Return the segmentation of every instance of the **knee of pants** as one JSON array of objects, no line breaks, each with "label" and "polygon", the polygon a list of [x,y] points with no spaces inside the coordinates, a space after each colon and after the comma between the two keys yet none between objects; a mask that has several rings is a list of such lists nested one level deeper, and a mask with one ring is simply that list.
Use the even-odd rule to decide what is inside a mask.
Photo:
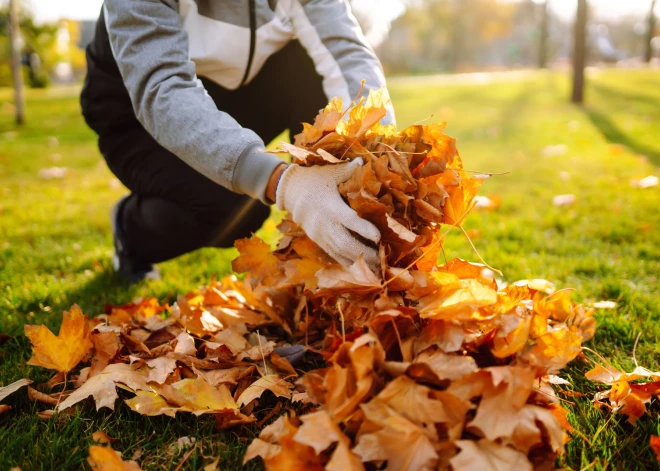
[{"label": "knee of pants", "polygon": [[232,211],[214,224],[214,230],[209,241],[209,245],[215,247],[233,247],[235,240],[249,237],[261,227],[266,219],[270,216],[270,208],[258,201],[245,197],[236,206]]}]

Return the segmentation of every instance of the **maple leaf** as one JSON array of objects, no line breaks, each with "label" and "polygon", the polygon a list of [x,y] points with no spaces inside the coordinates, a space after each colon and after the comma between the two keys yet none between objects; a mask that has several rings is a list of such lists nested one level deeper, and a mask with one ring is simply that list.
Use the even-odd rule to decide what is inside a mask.
[{"label": "maple leaf", "polygon": [[200,376],[194,379],[184,379],[173,384],[164,384],[153,388],[169,402],[179,405],[178,411],[192,412],[195,416],[207,413],[213,413],[233,411],[237,411],[238,407],[226,386],[221,384],[217,387],[212,386],[202,377]]},{"label": "maple leaf", "polygon": [[528,351],[523,356],[526,360],[542,369],[547,373],[551,374],[556,373],[578,355],[581,351],[581,347],[582,337],[575,327],[569,328],[565,326],[556,329],[536,339],[536,344]]},{"label": "maple leaf", "polygon": [[[430,388],[416,383],[412,380],[405,376],[401,376],[390,382],[377,396],[375,400],[381,401],[402,416],[420,426],[427,424],[437,424],[442,423],[447,424],[451,438],[460,438],[463,426],[465,415],[470,408],[470,404],[449,393],[442,391],[434,391]],[[411,408],[411,404],[416,405]]]},{"label": "maple leaf", "polygon": [[243,459],[243,466],[249,461],[257,457],[260,457],[265,460],[273,457],[282,452],[282,446],[280,445],[269,443],[256,437],[250,444],[247,449]]},{"label": "maple leaf", "polygon": [[132,410],[146,416],[167,415],[171,417],[174,417],[179,408],[170,404],[160,395],[152,391],[140,391],[136,391],[136,396],[126,401],[125,402]]},{"label": "maple leaf", "polygon": [[93,445],[89,449],[89,456],[87,460],[93,471],[141,471],[141,469],[137,462],[133,461],[122,461],[120,454],[109,447]]},{"label": "maple leaf", "polygon": [[[501,437],[511,437],[518,423],[513,418],[517,417],[532,392],[535,370],[529,367],[522,365],[520,366],[492,367],[485,370],[491,373],[492,383],[488,384],[482,394],[482,398],[474,418],[467,426],[479,428],[488,440],[494,440]],[[450,387],[449,392],[453,392]]]},{"label": "maple leaf", "polygon": [[376,431],[360,435],[353,452],[362,458],[362,462],[381,461],[387,461],[387,468],[393,470],[426,470],[435,469],[434,465],[439,457],[430,439],[422,428],[400,415],[384,404],[377,401],[372,401],[361,406],[364,413]]},{"label": "maple leaf", "polygon": [[521,471],[532,471],[533,467],[526,455],[509,447],[500,445],[485,439],[476,442],[469,440],[459,440],[454,443],[462,450],[453,458],[449,460],[454,471],[508,471],[512,470]]},{"label": "maple leaf", "polygon": [[307,388],[311,398],[324,406],[335,420],[341,420],[351,415],[371,393],[374,387],[376,380],[374,369],[377,364],[384,359],[384,353],[376,338],[370,334],[366,334],[352,342],[347,342],[341,345],[330,360],[332,366],[323,373],[323,383],[319,391],[314,388]]},{"label": "maple leaf", "polygon": [[380,280],[367,265],[361,255],[353,264],[348,267],[334,266],[321,269],[316,274],[319,291],[316,295],[349,290],[354,293],[366,293],[380,290],[382,285]]},{"label": "maple leaf", "polygon": [[427,380],[438,383],[442,380],[456,380],[468,374],[475,372],[479,369],[476,362],[471,356],[452,355],[439,350],[428,349],[416,356],[412,364],[408,368],[407,373],[414,378],[418,378],[423,377]]},{"label": "maple leaf", "polygon": [[427,318],[453,320],[469,320],[482,318],[479,308],[493,306],[497,301],[497,295],[496,291],[473,279],[466,280],[459,280],[459,286],[455,289],[447,289],[446,294],[441,292],[436,295],[431,295],[421,300],[419,312],[421,318]]},{"label": "maple leaf", "polygon": [[253,441],[246,453],[243,464],[257,456],[263,457],[267,469],[278,471],[301,470],[321,471],[325,468],[321,463],[321,459],[315,452],[313,448],[298,442],[293,439],[298,429],[291,419],[282,415],[278,420],[263,429],[260,434],[258,439]]},{"label": "maple leaf", "polygon": [[94,346],[94,355],[92,358],[92,364],[89,375],[92,377],[101,372],[116,355],[120,348],[120,342],[117,333],[113,332],[94,332],[89,336]]},{"label": "maple leaf", "polygon": [[550,444],[554,451],[563,452],[564,437],[564,433],[561,425],[551,410],[538,406],[527,404],[516,415],[507,419],[517,423],[512,435],[508,442],[518,449],[526,453],[535,445],[542,443],[543,439],[542,431],[539,427],[539,423],[543,425],[543,431],[547,434]]},{"label": "maple leaf", "polygon": [[303,423],[298,429],[293,438],[294,441],[308,446],[314,449],[317,455],[331,446],[332,444],[337,443],[330,460],[324,468],[328,471],[363,471],[364,467],[359,459],[350,449],[350,441],[339,428],[326,411],[319,411],[313,413],[307,414],[301,417]]},{"label": "maple leaf", "polygon": [[2,400],[11,394],[19,390],[19,389],[32,383],[32,380],[24,378],[14,382],[6,386],[0,388],[0,401]]},{"label": "maple leaf", "polygon": [[233,270],[239,273],[249,272],[251,277],[259,281],[266,280],[278,273],[278,259],[272,253],[268,244],[256,236],[250,238],[237,240],[234,245],[239,250],[239,256],[233,260],[232,265]]},{"label": "maple leaf", "polygon": [[24,333],[30,340],[32,344],[33,356],[27,364],[36,366],[40,366],[66,373],[72,370],[87,354],[93,345],[90,339],[90,331],[87,319],[78,306],[74,305],[69,312],[64,312],[59,334],[55,336],[46,326],[24,325]]},{"label": "maple leaf", "polygon": [[350,110],[348,120],[339,122],[336,129],[338,133],[352,140],[356,140],[366,133],[372,127],[387,115],[386,105],[390,100],[386,88],[382,88],[378,90],[370,90],[367,100],[362,97],[357,105]]},{"label": "maple leaf", "polygon": [[531,317],[521,317],[515,314],[507,315],[500,317],[504,324],[510,324],[507,328],[500,328],[493,340],[493,354],[499,358],[504,358],[519,352],[526,346],[528,341],[531,321]]},{"label": "maple leaf", "polygon": [[118,397],[116,390],[116,384],[120,383],[135,391],[140,390],[147,391],[151,389],[147,383],[144,376],[130,365],[118,363],[108,365],[97,375],[88,379],[81,387],[76,390],[60,403],[57,410],[62,411],[85,399],[89,396],[93,396],[95,401],[97,410],[103,407],[107,407],[114,411],[114,402]]},{"label": "maple leaf", "polygon": [[157,358],[145,360],[146,364],[151,368],[147,380],[149,382],[153,381],[161,384],[165,382],[170,374],[173,372],[176,367],[176,360],[165,357],[157,357]]},{"label": "maple leaf", "polygon": [[458,351],[461,347],[467,335],[465,329],[461,326],[450,321],[436,320],[430,320],[422,329],[414,341],[414,351],[416,355],[431,346],[436,346],[441,350],[448,353]]},{"label": "maple leaf", "polygon": [[237,401],[240,406],[245,405],[249,403],[253,400],[260,397],[265,391],[270,391],[278,397],[290,398],[293,385],[276,374],[270,374],[262,377],[250,385],[239,397]]}]

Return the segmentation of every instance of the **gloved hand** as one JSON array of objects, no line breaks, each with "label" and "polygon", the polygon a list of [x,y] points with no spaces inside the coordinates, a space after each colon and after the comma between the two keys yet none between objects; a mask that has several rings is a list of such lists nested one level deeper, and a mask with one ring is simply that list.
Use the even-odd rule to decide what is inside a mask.
[{"label": "gloved hand", "polygon": [[373,267],[379,265],[377,250],[359,241],[350,233],[348,229],[377,244],[380,239],[380,233],[372,223],[361,218],[342,198],[337,188],[339,184],[349,179],[358,167],[363,164],[362,159],[358,158],[349,163],[332,165],[306,167],[291,165],[283,172],[276,190],[276,204],[280,209],[289,211],[294,221],[304,229],[307,235],[334,259],[345,266],[350,265],[362,254],[366,262]]}]

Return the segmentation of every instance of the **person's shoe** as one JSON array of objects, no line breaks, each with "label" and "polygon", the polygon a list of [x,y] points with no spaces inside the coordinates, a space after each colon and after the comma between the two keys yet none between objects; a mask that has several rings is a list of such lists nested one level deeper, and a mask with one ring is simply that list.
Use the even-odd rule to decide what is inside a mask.
[{"label": "person's shoe", "polygon": [[160,279],[160,274],[156,266],[150,263],[142,261],[133,254],[128,246],[123,230],[120,223],[120,214],[127,197],[123,197],[115,205],[112,210],[111,217],[111,221],[114,244],[113,267],[116,272],[128,282],[133,283],[146,279]]}]

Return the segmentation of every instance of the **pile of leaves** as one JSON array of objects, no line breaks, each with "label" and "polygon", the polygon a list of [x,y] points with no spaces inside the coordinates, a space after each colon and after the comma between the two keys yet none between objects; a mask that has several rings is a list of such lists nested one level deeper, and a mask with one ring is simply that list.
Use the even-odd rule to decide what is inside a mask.
[{"label": "pile of leaves", "polygon": [[[334,100],[296,138],[295,144],[282,144],[281,151],[289,153],[298,165],[334,165],[360,157],[365,163],[338,189],[352,208],[380,229],[379,266],[369,266],[362,257],[348,268],[333,261],[288,217],[279,225],[282,236],[276,251],[256,237],[235,242],[240,254],[233,263],[234,271],[246,274],[241,281],[232,275],[179,298],[171,307],[151,298],[111,309],[89,321],[75,305],[66,315],[58,337],[43,326],[25,326],[35,352],[30,363],[58,371],[42,391],[30,389],[30,396],[52,405],[54,410],[64,411],[92,395],[97,407],[114,407],[118,387],[135,394],[124,402],[133,410],[143,415],[215,414],[218,429],[257,422],[253,409],[264,393],[280,398],[282,403],[301,402],[306,413],[288,412],[264,428],[248,448],[245,461],[261,456],[268,470],[315,469],[340,470],[388,469],[393,470],[450,469],[454,470],[553,469],[557,453],[562,452],[570,425],[551,385],[563,382],[556,374],[580,353],[582,343],[594,336],[595,324],[592,311],[572,302],[567,291],[555,291],[539,281],[498,286],[493,269],[456,258],[437,265],[447,230],[462,230],[461,223],[475,204],[475,196],[486,174],[471,176],[463,167],[453,139],[445,134],[443,124],[415,125],[399,132],[392,126],[380,126],[387,98],[381,91],[352,105],[347,118],[340,100]],[[307,354],[324,360],[324,366],[301,374],[274,348],[304,344]],[[59,393],[46,393],[45,388],[64,383]],[[277,408],[256,426],[261,426],[282,409]],[[82,361],[86,366],[75,375],[70,374]]]}]

